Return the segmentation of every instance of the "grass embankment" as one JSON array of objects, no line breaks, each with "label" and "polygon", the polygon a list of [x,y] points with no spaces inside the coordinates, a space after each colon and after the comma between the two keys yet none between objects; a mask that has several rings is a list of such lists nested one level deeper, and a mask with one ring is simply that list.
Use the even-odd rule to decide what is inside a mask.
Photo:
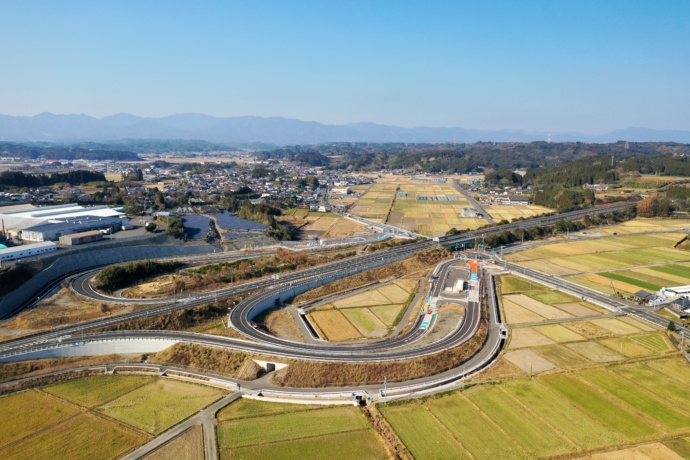
[{"label": "grass embankment", "polygon": [[273,379],[276,384],[286,387],[321,387],[334,384],[342,386],[347,385],[380,383],[385,375],[389,382],[399,381],[436,374],[458,366],[480,349],[487,335],[487,323],[484,317],[474,337],[459,347],[439,353],[411,360],[389,363],[331,363],[297,360],[279,357],[275,358],[198,345],[178,344],[148,357],[148,362],[175,365],[180,365],[200,370],[225,374],[244,379],[252,379],[261,375],[261,369],[250,359],[254,358],[285,363],[287,367],[275,373]]},{"label": "grass embankment", "polygon": [[198,369],[207,370],[245,380],[252,380],[261,375],[262,369],[251,360],[252,355],[242,352],[238,352],[224,349],[185,344],[176,344],[171,347],[148,357],[148,362],[183,366]]},{"label": "grass embankment", "polygon": [[[477,332],[474,337],[460,347],[440,353],[402,362],[374,364],[344,363],[327,363],[276,358],[279,362],[289,364],[286,368],[275,373],[274,380],[278,385],[291,387],[320,387],[331,384],[344,385],[363,383],[379,383],[385,374],[389,381],[399,381],[439,373],[457,366],[474,354],[482,345],[486,337],[487,331],[486,319],[484,317]],[[151,357],[148,361],[172,364],[178,364],[202,370],[232,374],[240,371],[251,355],[237,352],[194,345],[178,344]],[[378,280],[380,276],[394,276],[401,271],[406,272],[415,271],[434,266],[447,255],[446,249],[442,248],[418,254],[407,260],[359,274],[336,282],[317,289],[316,296],[327,295],[329,290],[369,283],[373,280]],[[246,377],[247,370],[242,371],[242,378]]]},{"label": "grass embankment", "polygon": [[111,291],[123,288],[131,285],[143,279],[175,271],[187,264],[180,262],[159,262],[151,260],[145,260],[113,265],[101,270],[95,279],[95,286],[99,289]]},{"label": "grass embankment", "polygon": [[276,274],[303,269],[351,256],[357,253],[351,249],[322,252],[315,254],[310,254],[278,248],[274,256],[246,259],[205,265],[200,267],[187,269],[170,276],[160,277],[150,282],[133,288],[124,293],[130,297],[154,297],[183,292],[188,293],[225,287],[247,281],[262,278]]},{"label": "grass embankment", "polygon": [[264,326],[272,335],[289,340],[295,341],[304,342],[305,340],[300,330],[289,311],[285,309],[279,309],[277,310],[273,310],[268,313],[263,321],[259,321],[258,317],[255,321],[262,322]]},{"label": "grass embankment", "polygon": [[[132,306],[124,305],[107,304],[85,299],[73,293],[69,287],[64,287],[54,295],[43,300],[32,308],[26,309],[0,325],[0,340],[7,339],[58,326],[76,323],[115,314],[125,313],[133,310]],[[62,284],[67,285],[68,281]]]},{"label": "grass embankment", "polygon": [[372,364],[356,363],[334,363],[303,361],[297,361],[290,363],[287,367],[276,372],[273,379],[274,383],[287,387],[319,387],[327,385],[336,385],[340,386],[362,384],[372,384],[382,382],[385,374],[389,382],[400,381],[437,374],[459,366],[481,348],[487,335],[487,324],[484,317],[477,332],[471,339],[460,346],[443,352],[405,361]]},{"label": "grass embankment", "polygon": [[157,331],[183,331],[208,325],[209,322],[218,321],[227,316],[229,307],[238,300],[236,297],[183,310],[121,323],[99,329],[95,329],[89,332],[118,331],[148,330]]},{"label": "grass embankment", "polygon": [[[96,366],[104,364],[119,363],[126,363],[130,362],[134,363],[141,362],[141,357],[138,355],[122,355],[113,354],[109,355],[61,358],[53,358],[16,362],[0,363],[0,382],[6,382],[18,379],[18,378],[33,377],[51,373],[60,370],[69,369],[80,366]],[[72,375],[49,377],[54,381],[58,381],[62,379],[70,379],[75,377]]]}]

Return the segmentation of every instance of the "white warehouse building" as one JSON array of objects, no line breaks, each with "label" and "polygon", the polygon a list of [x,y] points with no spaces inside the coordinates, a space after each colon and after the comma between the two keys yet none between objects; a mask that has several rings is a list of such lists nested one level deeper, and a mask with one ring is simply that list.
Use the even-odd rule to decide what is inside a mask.
[{"label": "white warehouse building", "polygon": [[48,253],[57,251],[57,244],[50,242],[43,242],[39,243],[31,244],[1,249],[0,250],[0,262],[4,262]]},{"label": "white warehouse building", "polygon": [[129,222],[123,213],[114,210],[107,206],[84,207],[77,204],[67,204],[54,206],[38,207],[27,205],[0,208],[0,216],[1,228],[10,236],[15,236],[23,240],[38,242],[56,240],[62,235],[100,229],[110,228],[114,231],[129,227]]},{"label": "white warehouse building", "polygon": [[690,298],[690,285],[681,286],[664,288],[656,293],[670,300],[674,300],[682,298]]}]

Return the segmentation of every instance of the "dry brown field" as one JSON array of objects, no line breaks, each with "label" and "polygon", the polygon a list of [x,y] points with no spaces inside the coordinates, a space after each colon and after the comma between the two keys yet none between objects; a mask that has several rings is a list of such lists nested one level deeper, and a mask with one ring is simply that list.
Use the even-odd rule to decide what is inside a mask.
[{"label": "dry brown field", "polygon": [[337,341],[361,338],[379,338],[388,334],[397,323],[407,302],[419,284],[417,275],[399,279],[383,285],[378,285],[368,289],[348,295],[318,306],[309,315],[310,320],[325,335],[328,340]]},{"label": "dry brown field", "polygon": [[362,337],[359,331],[344,317],[340,311],[334,310],[327,310],[323,311],[314,311],[309,314],[310,317],[329,341],[344,341],[357,339]]},{"label": "dry brown field", "polygon": [[[429,236],[441,236],[452,228],[462,229],[469,228],[476,228],[487,223],[486,219],[468,218],[461,217],[462,209],[470,205],[463,196],[455,190],[450,179],[445,183],[419,181],[413,180],[408,176],[385,176],[377,180],[350,210],[350,213],[382,222],[387,218],[387,223],[400,228]],[[417,196],[433,198],[428,200],[418,200]],[[398,192],[406,192],[407,196],[398,196]],[[433,197],[450,198],[438,200]]]},{"label": "dry brown field", "polygon": [[528,218],[540,215],[546,213],[550,213],[554,210],[542,206],[532,205],[522,205],[518,206],[508,205],[487,205],[483,207],[491,216],[496,222],[504,219],[510,222],[514,219],[519,218]]},{"label": "dry brown field", "polygon": [[201,425],[195,425],[160,448],[143,458],[146,460],[204,460],[203,434]]}]

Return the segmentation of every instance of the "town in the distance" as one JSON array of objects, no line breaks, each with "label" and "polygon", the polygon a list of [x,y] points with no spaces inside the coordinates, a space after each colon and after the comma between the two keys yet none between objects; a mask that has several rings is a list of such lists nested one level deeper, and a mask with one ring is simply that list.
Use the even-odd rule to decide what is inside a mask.
[{"label": "town in the distance", "polygon": [[326,458],[685,458],[690,450],[690,368],[686,321],[690,312],[690,144],[668,142],[384,143],[343,142],[302,145],[238,144],[183,140],[92,143],[3,142],[0,150],[0,411],[14,415],[0,426],[0,457],[9,458],[125,458],[129,459],[300,458]]}]

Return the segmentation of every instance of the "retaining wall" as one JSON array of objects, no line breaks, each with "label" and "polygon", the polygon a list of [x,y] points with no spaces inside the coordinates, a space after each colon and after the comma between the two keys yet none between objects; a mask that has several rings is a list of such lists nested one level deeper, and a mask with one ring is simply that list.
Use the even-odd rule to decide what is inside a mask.
[{"label": "retaining wall", "polygon": [[[57,258],[46,268],[39,272],[26,282],[0,300],[0,318],[9,315],[32,298],[40,289],[61,278],[72,271],[142,259],[151,259],[180,256],[188,256],[212,253],[214,248],[209,245],[155,245],[145,244],[135,246],[109,247],[107,248],[68,254]],[[143,243],[150,243],[146,239]]]},{"label": "retaining wall", "polygon": [[6,357],[0,360],[0,362],[9,362],[48,358],[55,358],[79,356],[88,356],[114,354],[139,353],[151,353],[160,351],[177,343],[177,340],[159,339],[124,339],[122,340],[105,340],[101,342],[92,342],[72,344],[66,344],[62,346],[37,350]]}]

